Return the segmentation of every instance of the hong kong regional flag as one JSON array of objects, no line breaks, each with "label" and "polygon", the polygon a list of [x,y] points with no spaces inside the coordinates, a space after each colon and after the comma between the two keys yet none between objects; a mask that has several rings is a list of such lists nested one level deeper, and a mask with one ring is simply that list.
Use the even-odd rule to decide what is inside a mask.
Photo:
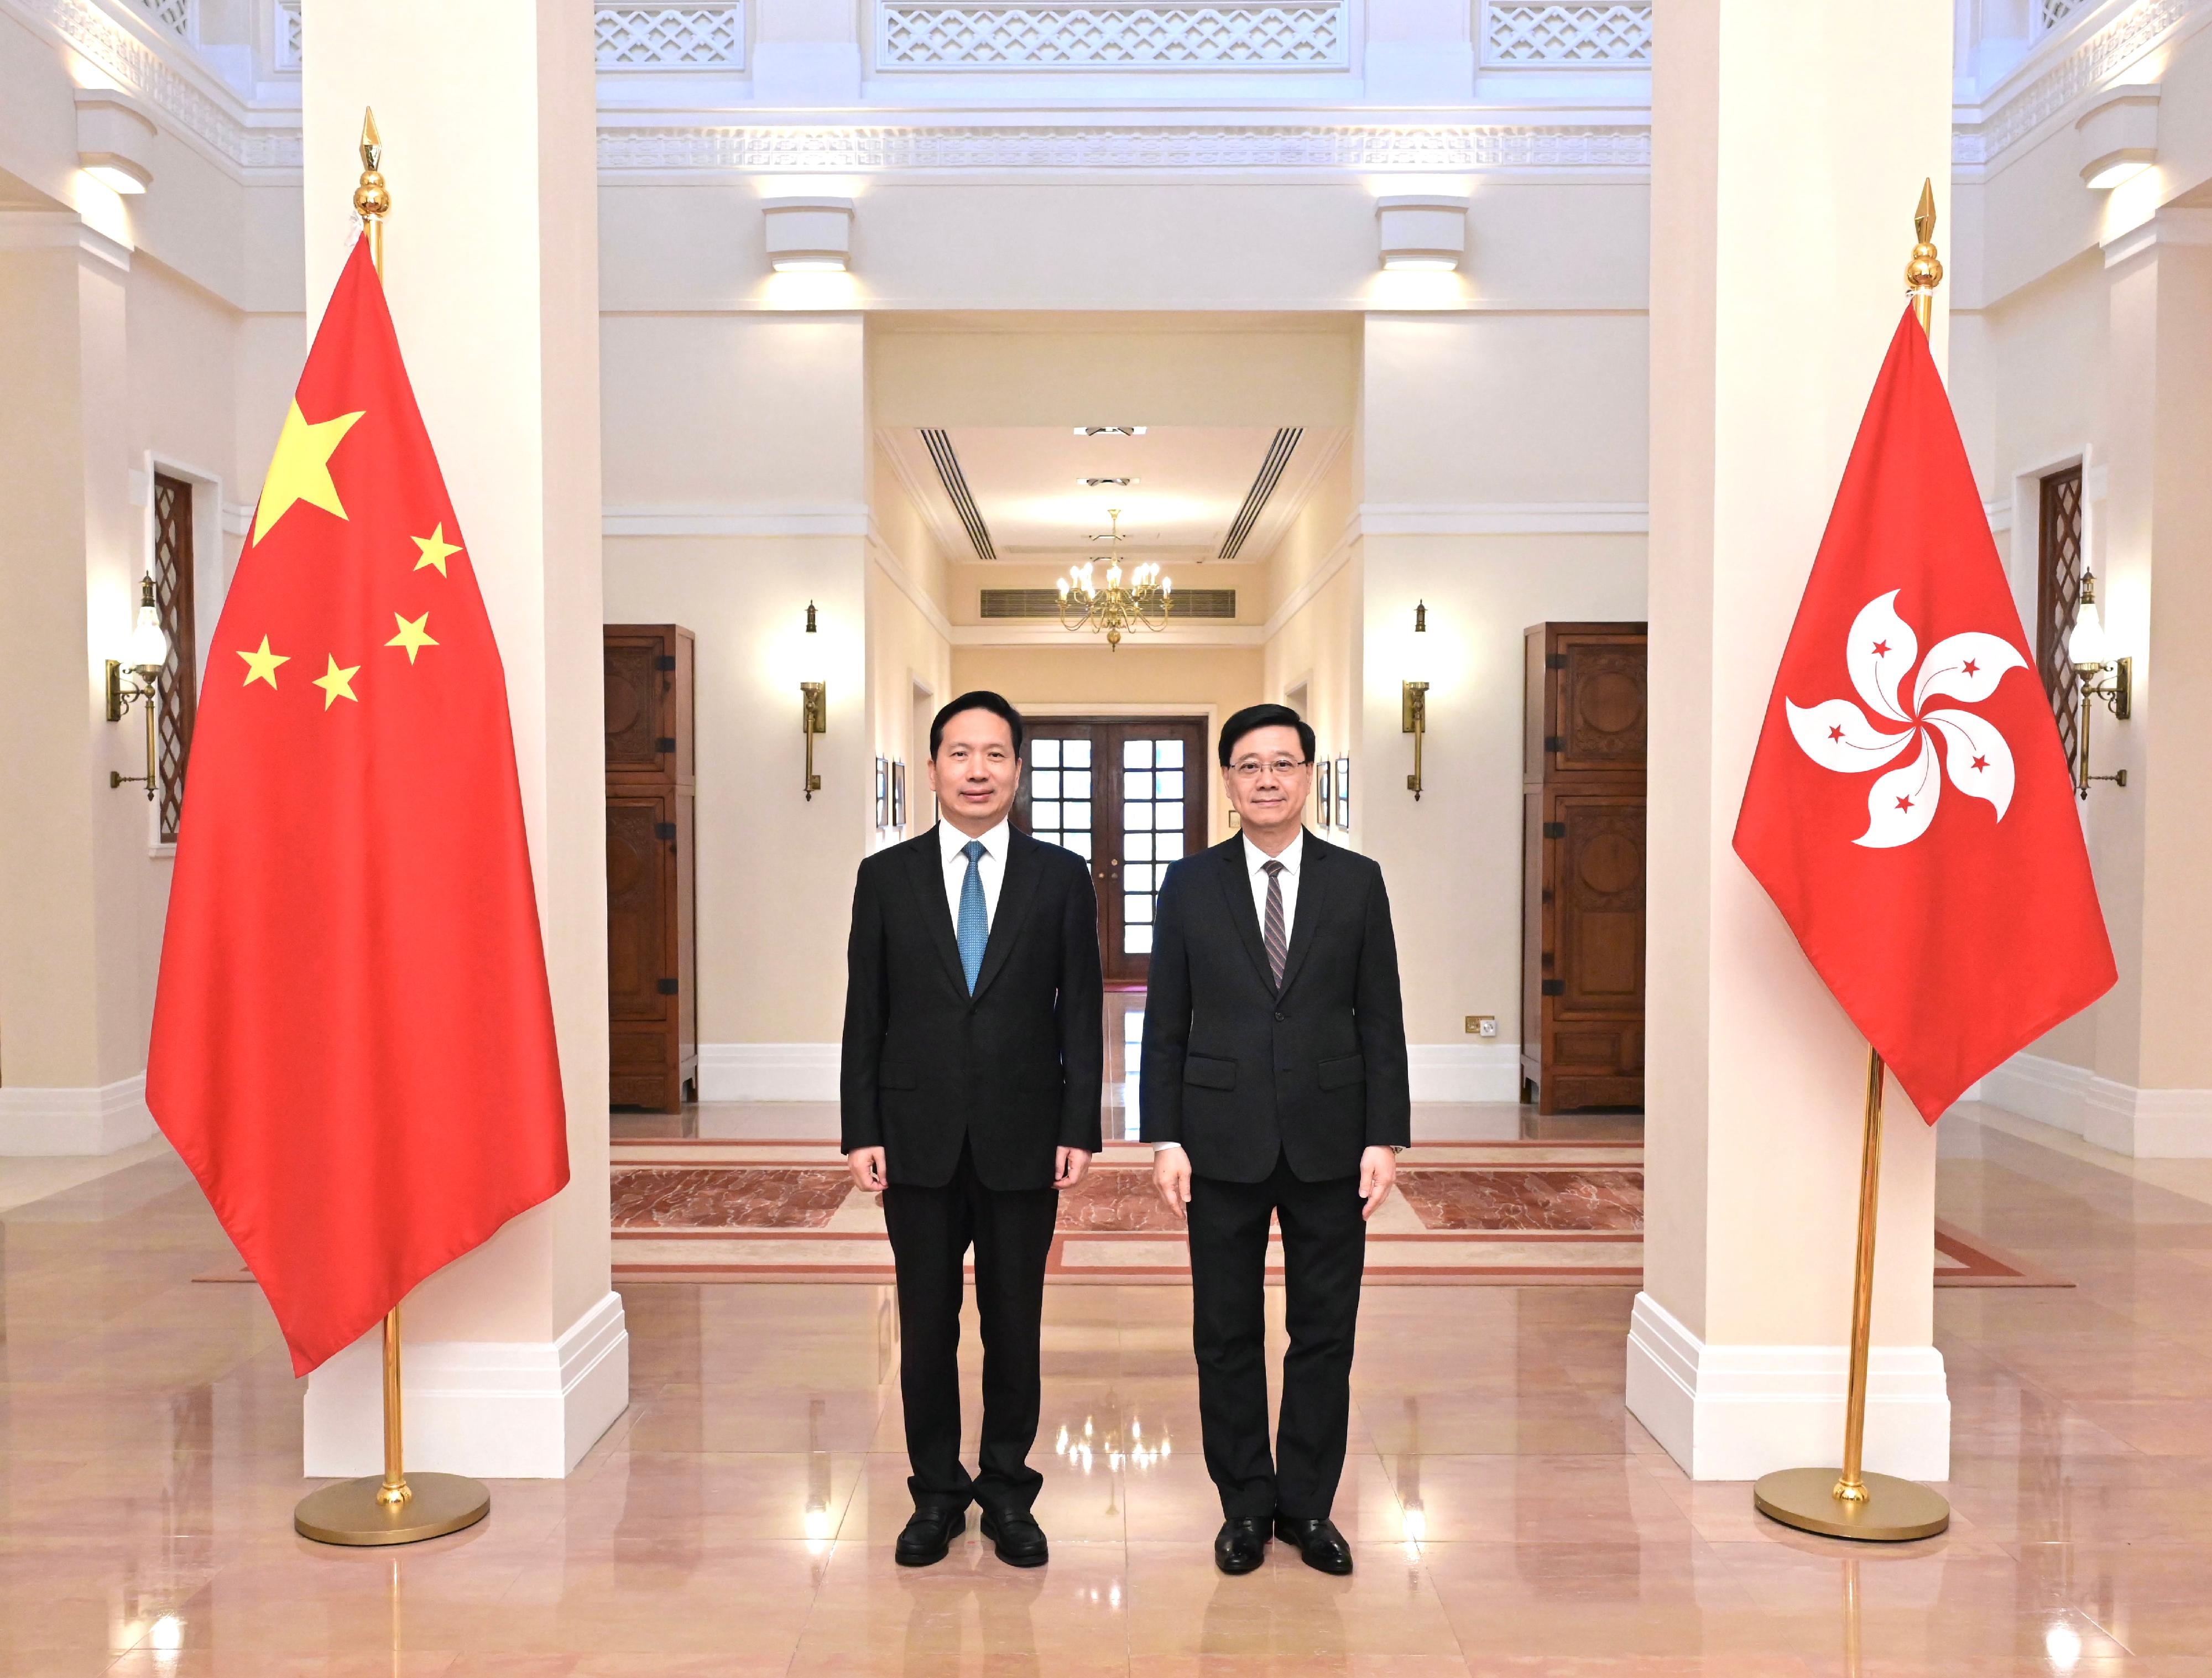
[{"label": "hong kong regional flag", "polygon": [[209,654],[175,861],[148,1068],[148,1101],[268,1297],[301,1374],[368,1329],[416,1283],[567,1183],[565,1125],[550,1000],[501,661],[459,525],[414,399],[366,240],[356,242],[325,311],[281,434]]},{"label": "hong kong regional flag", "polygon": [[2117,978],[2055,723],[1992,541],[1957,427],[1925,336],[1908,307],[1881,368],[1780,664],[1735,834],[1735,848],[1778,906],[1817,972],[1931,1123],[1977,1079],[2106,990]]}]

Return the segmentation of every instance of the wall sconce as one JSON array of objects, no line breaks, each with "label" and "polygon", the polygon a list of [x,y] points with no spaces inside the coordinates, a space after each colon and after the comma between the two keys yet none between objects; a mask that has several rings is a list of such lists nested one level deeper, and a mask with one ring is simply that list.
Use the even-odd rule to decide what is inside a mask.
[{"label": "wall sconce", "polygon": [[854,204],[849,198],[780,198],[763,200],[766,248],[773,270],[778,272],[842,272],[848,270]]},{"label": "wall sconce", "polygon": [[2110,775],[2092,775],[2089,772],[2090,731],[2093,700],[2102,700],[2118,720],[2129,720],[2131,714],[2132,659],[2124,655],[2114,660],[2106,644],[2096,602],[2094,572],[2085,572],[2080,605],[2069,641],[2068,653],[2080,683],[2081,700],[2075,778],[2078,798],[2086,801],[2092,781],[2108,781],[2123,788],[2128,784],[2124,768]]},{"label": "wall sconce", "polygon": [[[804,793],[808,802],[822,785],[821,777],[814,770],[814,738],[826,733],[826,681],[802,681],[799,684],[802,697],[802,732],[805,745]],[[811,635],[817,633],[817,607],[811,600],[806,607],[805,633]]]},{"label": "wall sconce", "polygon": [[1465,254],[1467,216],[1470,200],[1459,197],[1424,195],[1384,197],[1376,200],[1380,265],[1386,271],[1451,271],[1458,268]]},{"label": "wall sconce", "polygon": [[2156,161],[2160,88],[2154,83],[2112,88],[2092,102],[2075,123],[2081,177],[2092,192],[2112,189],[2146,170]]},{"label": "wall sconce", "polygon": [[141,600],[127,650],[130,663],[112,659],[106,661],[106,718],[112,722],[121,722],[134,702],[143,705],[146,725],[146,772],[143,776],[125,776],[112,770],[108,780],[112,790],[125,784],[144,784],[148,800],[154,799],[156,781],[155,703],[160,676],[168,654],[167,639],[161,625],[151,574],[143,580]]},{"label": "wall sconce", "polygon": [[137,101],[113,88],[78,88],[75,95],[79,164],[88,174],[116,192],[132,196],[144,192],[153,179],[154,149],[158,130],[153,119]]},{"label": "wall sconce", "polygon": [[[1413,736],[1413,771],[1407,777],[1407,786],[1419,802],[1423,790],[1423,743],[1425,732],[1425,701],[1430,684],[1426,679],[1401,681],[1401,731]],[[1417,602],[1414,621],[1414,634],[1425,635],[1427,629],[1425,602]]]}]

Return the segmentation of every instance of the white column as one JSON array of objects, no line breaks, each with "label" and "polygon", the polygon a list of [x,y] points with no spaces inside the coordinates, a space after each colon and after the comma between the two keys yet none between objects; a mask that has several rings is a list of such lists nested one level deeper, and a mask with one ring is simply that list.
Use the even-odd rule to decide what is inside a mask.
[{"label": "white column", "polygon": [[[562,1476],[627,1405],[628,1353],[621,1302],[609,1288],[606,1036],[595,116],[592,8],[586,0],[388,0],[373,8],[308,0],[303,94],[305,227],[309,314],[319,314],[345,254],[362,108],[374,106],[394,206],[386,236],[386,286],[413,385],[481,579],[505,667],[548,960],[569,1124],[570,1187],[417,1288],[404,1315],[407,1449],[411,1466],[496,1476]],[[305,1457],[311,1475],[371,1473],[379,1461],[377,1359],[372,1334],[316,1372],[307,1394]]]},{"label": "white column", "polygon": [[[1745,778],[1778,661],[1880,361],[1904,303],[1902,273],[1923,176],[1948,202],[1951,53],[1949,10],[1918,0],[1868,0],[1849,6],[1775,5],[1769,0],[1661,0],[1654,70],[1651,330],[1650,884],[1646,1275],[1629,1336],[1628,1406],[1695,1478],[1735,1479],[1839,1459],[1866,1046],[1806,963],[1782,919],[1729,847]],[[1932,1334],[1934,1138],[1893,1084],[1886,1126],[1866,1462],[1875,1470],[1938,1480],[1948,1473],[1948,1400]]]},{"label": "white column", "polygon": [[143,927],[158,924],[166,869],[149,856],[154,830],[143,787],[109,787],[109,772],[144,773],[144,712],[135,708],[120,724],[104,720],[104,662],[124,653],[146,562],[144,512],[131,506],[125,297],[131,248],[69,210],[0,210],[0,457],[10,463],[7,516],[0,520],[0,701],[9,720],[0,763],[8,791],[0,808],[0,1154],[90,1154],[112,1152],[154,1134],[143,1097],[152,985]]}]

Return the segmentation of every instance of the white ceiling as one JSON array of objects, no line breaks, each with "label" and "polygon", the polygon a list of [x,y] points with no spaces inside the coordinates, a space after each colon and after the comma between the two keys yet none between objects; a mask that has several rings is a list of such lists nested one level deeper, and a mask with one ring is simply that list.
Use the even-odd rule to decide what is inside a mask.
[{"label": "white ceiling", "polygon": [[[1122,554],[1133,562],[1150,559],[1183,568],[1213,561],[1274,440],[1273,429],[1256,427],[1149,427],[1144,435],[1085,436],[1062,427],[953,427],[947,434],[1000,562],[1064,565],[1106,550],[1106,544],[1091,539],[1109,529],[1109,508],[1121,509]],[[1342,436],[1309,429],[1297,446],[1259,523],[1239,551],[1239,562],[1265,561]],[[976,557],[917,432],[902,429],[884,435],[902,475],[929,514],[946,556],[958,562]],[[1085,485],[1085,478],[1125,477],[1136,480],[1128,485]]]}]

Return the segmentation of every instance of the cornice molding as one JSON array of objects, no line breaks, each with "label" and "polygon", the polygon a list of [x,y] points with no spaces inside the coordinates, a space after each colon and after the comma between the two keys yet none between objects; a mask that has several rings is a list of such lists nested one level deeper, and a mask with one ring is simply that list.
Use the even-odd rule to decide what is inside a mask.
[{"label": "cornice molding", "polygon": [[922,617],[934,632],[949,644],[952,641],[954,628],[942,607],[905,568],[885,540],[871,514],[867,520],[866,549],[871,562]]},{"label": "cornice molding", "polygon": [[1954,125],[1953,161],[1967,166],[1987,164],[2066,110],[2081,96],[2106,83],[2148,52],[2168,33],[2192,18],[2212,16],[2212,0],[2142,0],[2040,72],[2007,93],[1983,108],[1979,121]]},{"label": "cornice molding", "polygon": [[1261,125],[1197,125],[605,127],[599,134],[599,161],[602,170],[697,169],[775,172],[912,169],[1141,168],[1169,169],[1279,168],[1428,170],[1539,167],[1649,168],[1649,126]]}]

